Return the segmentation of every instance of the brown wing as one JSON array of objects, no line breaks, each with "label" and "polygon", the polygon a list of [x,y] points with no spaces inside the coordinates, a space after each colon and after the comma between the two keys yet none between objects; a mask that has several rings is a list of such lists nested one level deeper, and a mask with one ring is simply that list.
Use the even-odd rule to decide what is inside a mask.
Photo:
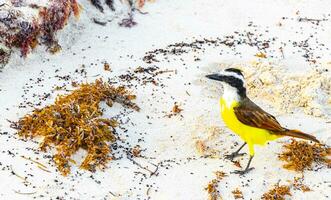
[{"label": "brown wing", "polygon": [[235,114],[239,121],[245,124],[246,125],[258,128],[264,129],[275,132],[285,131],[286,129],[281,126],[274,116],[266,112],[247,98],[247,99],[243,100],[240,106],[235,107],[234,110]]}]

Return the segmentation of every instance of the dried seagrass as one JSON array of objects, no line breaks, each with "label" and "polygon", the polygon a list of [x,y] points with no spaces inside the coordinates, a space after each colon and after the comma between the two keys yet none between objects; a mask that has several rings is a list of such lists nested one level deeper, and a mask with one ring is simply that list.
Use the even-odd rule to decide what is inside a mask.
[{"label": "dried seagrass", "polygon": [[96,167],[103,167],[107,162],[111,160],[111,149],[109,144],[116,141],[116,137],[114,131],[117,124],[116,120],[102,118],[102,111],[99,105],[101,101],[105,101],[110,108],[115,101],[126,107],[139,111],[139,107],[131,101],[136,97],[131,94],[123,87],[114,87],[100,80],[96,80],[93,84],[83,84],[77,89],[66,95],[59,96],[53,105],[47,106],[41,109],[37,109],[22,118],[14,125],[19,130],[18,134],[25,138],[34,138],[40,136],[44,137],[40,145],[41,150],[46,151],[48,147],[55,146],[56,152],[53,159],[59,171],[64,175],[70,174],[70,168],[71,156],[81,148],[87,151],[87,155],[83,161],[80,167],[87,170],[95,171]]},{"label": "dried seagrass", "polygon": [[261,199],[264,200],[285,200],[285,196],[291,196],[290,187],[285,185],[279,186],[278,184],[274,186],[275,187],[271,189],[266,193],[264,193]]},{"label": "dried seagrass", "polygon": [[331,159],[327,158],[331,155],[331,148],[329,148],[324,145],[316,143],[312,145],[305,141],[300,141],[292,140],[292,142],[283,146],[284,150],[279,156],[279,159],[286,162],[283,167],[290,170],[299,171],[303,171],[306,169],[311,169],[313,162],[328,165],[326,166],[331,167]]}]

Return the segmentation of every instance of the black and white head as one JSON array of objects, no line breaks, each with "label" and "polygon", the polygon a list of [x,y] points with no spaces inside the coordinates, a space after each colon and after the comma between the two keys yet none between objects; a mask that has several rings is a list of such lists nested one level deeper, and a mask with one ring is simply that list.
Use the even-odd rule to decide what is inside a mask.
[{"label": "black and white head", "polygon": [[222,83],[224,91],[223,97],[228,98],[232,97],[238,100],[242,99],[246,97],[246,93],[245,82],[244,77],[241,71],[241,70],[234,68],[229,68],[218,73],[207,75],[206,77],[210,79],[219,81]]}]

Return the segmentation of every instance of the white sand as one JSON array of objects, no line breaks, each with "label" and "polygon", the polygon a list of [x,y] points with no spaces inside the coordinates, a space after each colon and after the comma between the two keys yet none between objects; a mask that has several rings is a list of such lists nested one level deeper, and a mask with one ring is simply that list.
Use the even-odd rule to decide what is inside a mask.
[{"label": "white sand", "polygon": [[[0,74],[0,132],[8,132],[8,135],[0,135],[0,199],[62,198],[69,199],[207,199],[207,194],[204,189],[208,182],[214,178],[214,171],[220,170],[230,174],[219,184],[219,189],[224,199],[233,199],[232,191],[239,187],[246,199],[258,199],[276,183],[286,184],[302,174],[282,169],[282,162],[277,159],[277,154],[281,152],[282,142],[289,142],[289,137],[271,143],[265,148],[257,147],[255,157],[252,164],[256,169],[243,177],[229,173],[238,168],[229,161],[223,159],[224,155],[232,151],[235,143],[241,143],[240,139],[224,127],[219,115],[218,99],[221,92],[219,84],[205,80],[204,75],[221,69],[214,63],[221,63],[231,65],[248,65],[253,62],[268,63],[290,73],[305,73],[314,69],[324,69],[331,60],[330,49],[331,19],[328,1],[277,0],[270,3],[260,0],[245,1],[161,0],[146,5],[143,9],[148,15],[135,14],[135,19],[139,24],[131,29],[119,27],[116,18],[105,27],[91,23],[91,18],[102,16],[96,9],[88,5],[88,0],[80,1],[84,8],[79,21],[72,19],[67,27],[58,34],[63,51],[53,56],[45,52],[41,45],[26,59],[20,58],[18,52]],[[148,172],[140,168],[125,158],[110,162],[107,169],[92,174],[81,170],[74,165],[70,176],[62,177],[51,162],[41,154],[37,155],[27,148],[37,148],[38,144],[31,142],[24,142],[14,138],[15,131],[9,127],[7,120],[17,120],[32,110],[32,108],[18,108],[19,103],[23,102],[24,86],[29,85],[34,86],[24,95],[28,101],[38,102],[38,97],[33,97],[34,93],[42,95],[51,91],[55,85],[60,86],[66,82],[56,79],[55,75],[70,75],[76,81],[93,81],[97,78],[113,78],[139,66],[150,66],[141,60],[147,51],[165,47],[176,42],[190,42],[196,39],[223,37],[236,31],[243,32],[244,30],[265,35],[260,38],[278,37],[266,52],[267,58],[261,59],[255,56],[259,49],[245,45],[238,45],[235,51],[224,45],[213,47],[204,46],[204,51],[199,50],[178,56],[168,56],[169,62],[159,55],[161,62],[153,63],[162,69],[177,70],[177,73],[159,75],[159,82],[165,84],[164,88],[150,84],[131,88],[138,97],[137,102],[141,108],[141,112],[128,114],[125,118],[130,118],[130,123],[123,126],[129,130],[126,141],[135,146],[138,139],[143,137],[145,141],[138,144],[144,149],[143,155],[151,159],[137,158],[136,161],[152,170],[156,169],[151,163],[155,164],[163,161],[164,165],[169,164],[168,170],[165,166],[158,168],[159,175],[150,177]],[[281,123],[290,128],[296,128],[315,135],[324,143],[331,145],[329,116],[321,118],[306,115],[303,109],[296,109],[293,114],[285,114],[277,111],[273,102],[252,97],[262,107],[275,114]],[[313,191],[304,193],[300,191],[292,190],[292,196],[287,199],[329,199],[331,191],[331,170],[324,167],[316,171],[305,171],[305,182]],[[201,158],[195,147],[196,140],[205,140],[216,129],[221,129],[220,133],[208,140],[208,144],[219,153],[213,158]],[[315,65],[305,60],[303,50],[292,45],[294,41],[301,41],[307,39],[311,33],[315,36],[308,41],[316,61]],[[171,118],[163,117],[169,113],[175,101],[181,105],[183,117],[177,116]],[[51,173],[40,170],[36,165],[22,158],[22,155],[39,161],[47,166]],[[307,22],[298,22],[298,17],[319,19],[326,18],[318,26]],[[84,63],[88,76],[83,77],[73,72],[81,67]],[[19,175],[27,178],[26,187],[21,179],[14,175],[6,166],[11,166],[13,171]],[[102,66],[105,61],[109,62],[113,72],[105,72]],[[113,108],[104,114],[110,116],[123,110],[119,105],[114,112]],[[52,103],[56,97],[53,93],[43,105]],[[85,152],[79,152],[75,157],[78,162]],[[238,160],[244,166],[247,161],[247,157]],[[330,110],[330,102],[322,107]],[[283,46],[284,58],[278,49]],[[200,57],[201,61],[194,61],[194,56]],[[38,77],[42,78],[41,83],[35,83]],[[256,27],[247,25],[252,21]],[[123,131],[119,129],[119,134],[124,136]],[[16,156],[9,155],[8,151],[12,152]],[[15,192],[28,193],[33,194],[19,194]]]}]

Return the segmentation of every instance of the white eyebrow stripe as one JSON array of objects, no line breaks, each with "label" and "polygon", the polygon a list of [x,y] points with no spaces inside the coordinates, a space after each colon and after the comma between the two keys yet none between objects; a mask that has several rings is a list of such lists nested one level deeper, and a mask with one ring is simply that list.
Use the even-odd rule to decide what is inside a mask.
[{"label": "white eyebrow stripe", "polygon": [[234,72],[222,71],[221,70],[220,75],[228,76],[232,76],[243,81],[244,84],[244,78],[236,73]]}]

